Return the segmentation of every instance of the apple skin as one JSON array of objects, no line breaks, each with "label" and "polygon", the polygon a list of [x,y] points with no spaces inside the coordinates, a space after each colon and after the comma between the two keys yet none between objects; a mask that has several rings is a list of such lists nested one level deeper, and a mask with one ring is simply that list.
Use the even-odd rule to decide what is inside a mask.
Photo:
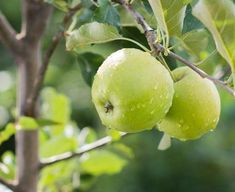
[{"label": "apple skin", "polygon": [[173,71],[173,74],[176,80],[174,85],[175,93],[173,100],[173,104],[168,113],[165,117],[159,124],[159,130],[164,132],[171,136],[181,140],[190,140],[199,138],[206,133],[211,130],[212,131],[216,126],[219,120],[220,114],[220,97],[216,88],[216,87],[210,80],[203,78],[191,69],[187,67],[180,67]]},{"label": "apple skin", "polygon": [[103,63],[98,70],[94,78],[94,81],[92,87],[92,99],[101,120],[104,125],[108,128],[110,128],[125,132],[137,132],[150,129],[166,115],[172,103],[174,91],[174,86],[173,81],[169,73],[165,67],[148,53],[137,49],[129,48],[122,49],[111,54]]}]

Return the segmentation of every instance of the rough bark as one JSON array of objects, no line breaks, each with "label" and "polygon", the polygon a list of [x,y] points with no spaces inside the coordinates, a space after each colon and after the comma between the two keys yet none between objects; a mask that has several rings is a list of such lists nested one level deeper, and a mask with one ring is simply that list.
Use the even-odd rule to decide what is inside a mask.
[{"label": "rough bark", "polygon": [[[38,131],[36,130],[29,131],[25,130],[19,130],[16,134],[16,144],[17,166],[17,181],[18,181],[16,189],[17,192],[33,192],[37,191],[38,169],[39,162],[38,149]],[[40,47],[39,45],[32,46],[26,43],[25,48],[25,52],[23,57],[17,59],[18,67],[18,87],[17,96],[18,102],[17,106],[18,112],[18,116],[28,116],[35,117],[36,111],[34,107],[34,111],[27,111],[27,99],[30,93],[33,88],[33,81],[38,68],[41,62]]]},{"label": "rough bark", "polygon": [[[32,91],[33,91],[34,81],[38,72],[38,70],[41,65],[41,51],[40,43],[42,35],[45,30],[46,24],[50,15],[51,11],[51,7],[45,3],[33,0],[24,0],[22,3],[22,30],[18,38],[22,45],[20,54],[16,55],[16,59],[18,66],[18,72],[17,101],[18,117],[25,116],[36,117],[36,102],[30,107],[28,107],[28,100]],[[15,191],[18,192],[36,192],[39,172],[39,156],[38,152],[39,148],[38,137],[38,130],[27,130],[27,127],[23,127],[23,129],[17,131],[16,136],[16,144],[17,166],[17,183]]]}]

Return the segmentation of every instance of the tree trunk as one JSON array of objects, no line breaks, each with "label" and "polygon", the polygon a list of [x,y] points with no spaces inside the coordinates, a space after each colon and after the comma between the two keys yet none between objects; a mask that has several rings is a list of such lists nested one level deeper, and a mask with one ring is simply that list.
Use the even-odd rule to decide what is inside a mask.
[{"label": "tree trunk", "polygon": [[[51,14],[52,8],[47,4],[42,1],[30,0],[22,0],[22,29],[20,34],[18,35],[19,45],[21,45],[20,49],[15,56],[18,67],[18,74],[17,99],[17,114],[18,118],[22,116],[36,117],[36,108],[35,104],[36,102],[32,105],[29,104],[29,98],[33,91],[34,82],[37,77],[39,69],[41,65],[41,39],[46,27],[46,25]],[[38,130],[27,130],[27,127],[23,127],[21,130],[17,130],[16,137],[16,154],[17,168],[16,179],[17,183],[15,192],[36,192],[39,173],[39,152]]]},{"label": "tree trunk", "polygon": [[[18,184],[16,188],[17,192],[37,192],[38,168],[39,164],[38,145],[38,130],[18,130],[16,136],[16,144],[17,166],[17,176]],[[34,80],[37,74],[38,68],[41,64],[40,44],[36,42],[36,45],[33,45],[25,43],[24,46],[23,57],[17,58],[18,66],[18,79],[17,102],[18,116],[25,116],[36,117],[36,110],[30,111],[27,108],[27,99],[29,96],[33,87]]]}]

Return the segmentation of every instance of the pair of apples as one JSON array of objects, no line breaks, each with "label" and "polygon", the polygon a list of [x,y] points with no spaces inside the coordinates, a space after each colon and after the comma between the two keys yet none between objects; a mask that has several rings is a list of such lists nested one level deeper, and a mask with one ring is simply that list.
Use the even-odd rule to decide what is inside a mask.
[{"label": "pair of apples", "polygon": [[150,54],[136,49],[129,48],[122,49],[111,54],[103,63],[98,70],[92,86],[92,99],[102,122],[105,126],[119,131],[132,133],[150,129],[157,125],[160,131],[164,132],[171,136],[181,140],[197,139],[210,130],[214,129],[218,122],[220,114],[220,98],[217,90],[214,84],[210,81],[201,77],[188,67],[179,67],[172,72],[175,82],[172,79],[167,69]]}]

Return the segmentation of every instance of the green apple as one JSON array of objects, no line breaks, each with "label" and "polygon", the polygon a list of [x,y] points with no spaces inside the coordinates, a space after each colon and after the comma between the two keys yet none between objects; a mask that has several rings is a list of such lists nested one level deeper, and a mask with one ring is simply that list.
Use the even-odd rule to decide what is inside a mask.
[{"label": "green apple", "polygon": [[203,78],[191,69],[187,67],[180,67],[173,71],[173,74],[176,80],[174,85],[175,93],[173,100],[173,104],[168,113],[165,117],[159,124],[159,130],[164,132],[171,136],[181,140],[197,139],[210,130],[213,130],[216,126],[218,122],[220,114],[220,98],[217,90],[214,84],[210,80]]},{"label": "green apple", "polygon": [[174,90],[173,80],[165,67],[148,53],[137,49],[128,48],[126,49],[122,49],[111,54],[103,63],[98,70],[94,78],[94,81],[92,87],[92,99],[98,113],[102,122],[106,127],[125,132],[138,132],[146,129],[150,129],[166,115],[172,103]]}]

